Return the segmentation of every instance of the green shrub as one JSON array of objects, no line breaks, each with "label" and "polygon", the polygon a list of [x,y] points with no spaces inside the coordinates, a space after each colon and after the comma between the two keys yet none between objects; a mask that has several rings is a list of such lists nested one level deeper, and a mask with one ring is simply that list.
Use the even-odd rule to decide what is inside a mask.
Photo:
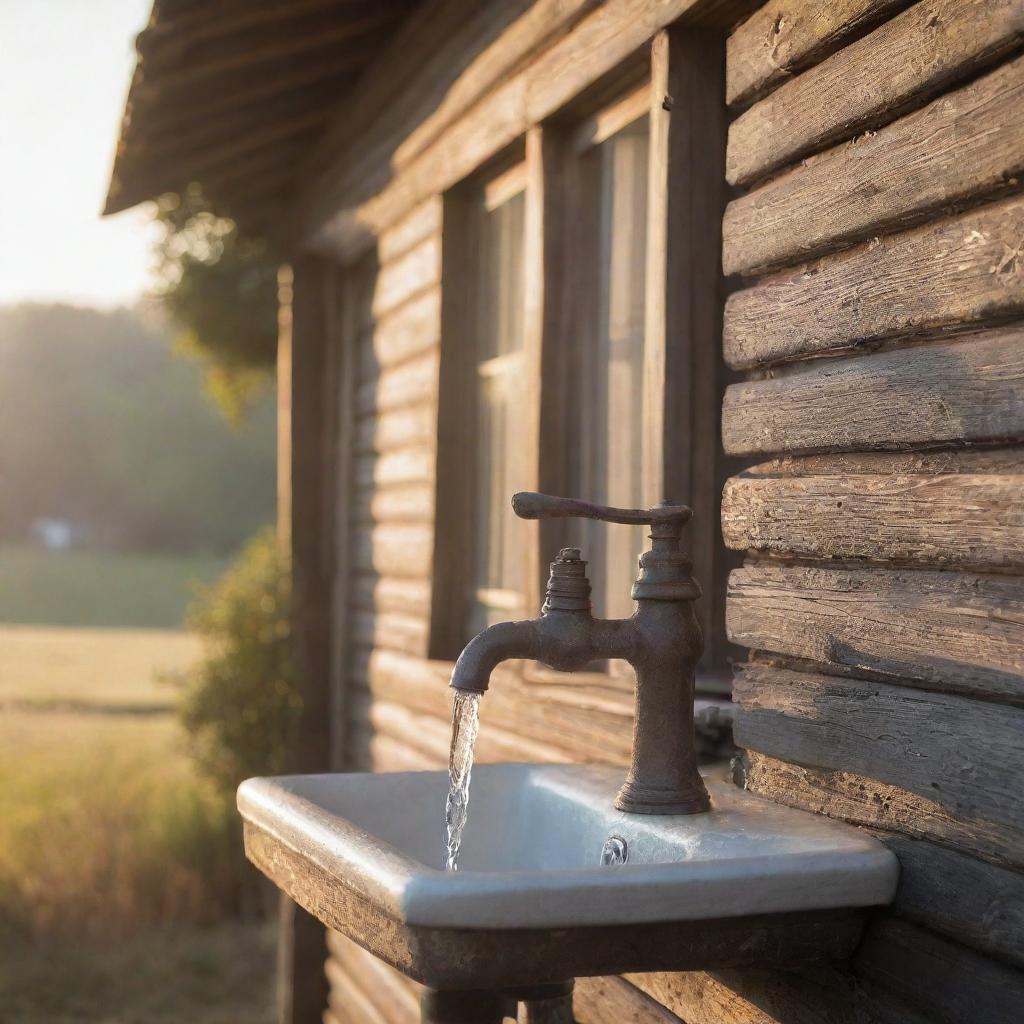
[{"label": "green shrub", "polygon": [[192,739],[199,768],[228,796],[246,776],[281,773],[285,768],[287,743],[302,707],[290,658],[290,570],[289,561],[269,529],[252,540],[218,583],[202,591],[188,616],[188,624],[202,639],[205,656],[186,681],[181,711],[183,723]]}]

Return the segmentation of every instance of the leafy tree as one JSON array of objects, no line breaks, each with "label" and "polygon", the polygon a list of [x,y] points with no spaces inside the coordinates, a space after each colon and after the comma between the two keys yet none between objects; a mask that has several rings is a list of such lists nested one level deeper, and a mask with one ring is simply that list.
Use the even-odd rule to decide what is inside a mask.
[{"label": "leafy tree", "polygon": [[178,341],[182,349],[198,358],[206,370],[206,391],[230,419],[238,421],[265,385],[275,364],[277,339],[277,272],[280,261],[267,239],[244,235],[234,220],[215,211],[196,184],[180,195],[168,194],[158,199],[156,216],[164,231],[157,248],[158,268],[161,280],[157,295],[180,332]]},{"label": "leafy tree", "polygon": [[248,776],[281,773],[286,767],[287,746],[302,706],[290,655],[290,619],[291,586],[289,558],[269,529],[257,535],[218,583],[204,591],[189,613],[189,625],[203,638],[204,659],[184,681],[185,689],[181,710],[183,724],[192,737],[198,764],[222,791],[230,794]]}]

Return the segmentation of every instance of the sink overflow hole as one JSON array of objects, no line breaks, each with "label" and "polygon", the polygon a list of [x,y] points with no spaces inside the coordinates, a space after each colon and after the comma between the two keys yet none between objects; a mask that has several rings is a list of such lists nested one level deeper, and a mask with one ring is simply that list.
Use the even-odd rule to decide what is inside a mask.
[{"label": "sink overflow hole", "polygon": [[626,863],[628,857],[627,842],[620,836],[612,835],[605,842],[601,854],[601,866],[608,866],[620,865]]}]

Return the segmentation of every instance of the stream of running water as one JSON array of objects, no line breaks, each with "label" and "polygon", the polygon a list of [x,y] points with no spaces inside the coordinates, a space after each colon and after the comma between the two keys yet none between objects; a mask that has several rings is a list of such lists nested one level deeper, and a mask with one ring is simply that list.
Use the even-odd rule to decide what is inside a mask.
[{"label": "stream of running water", "polygon": [[457,870],[458,855],[468,813],[468,802],[475,743],[479,728],[479,707],[482,694],[454,691],[452,722],[452,734],[449,761],[450,786],[446,804],[447,847],[446,856],[446,866],[449,871]]}]

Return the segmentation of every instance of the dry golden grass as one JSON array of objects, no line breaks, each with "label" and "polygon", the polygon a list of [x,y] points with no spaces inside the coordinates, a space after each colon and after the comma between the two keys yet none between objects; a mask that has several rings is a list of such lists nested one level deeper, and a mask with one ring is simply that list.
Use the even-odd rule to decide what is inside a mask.
[{"label": "dry golden grass", "polygon": [[184,665],[198,653],[194,638],[167,632],[0,627],[0,1019],[6,1024],[189,1022],[204,1024],[269,1021],[272,1007],[272,956],[267,929],[230,922],[251,890],[240,883],[241,848],[234,811],[193,768],[183,735],[169,707],[176,693],[158,681],[158,674]]},{"label": "dry golden grass", "polygon": [[197,661],[201,652],[198,637],[183,631],[0,625],[0,707],[11,704],[65,705],[117,709],[171,706],[177,697],[173,688],[160,680],[163,674],[183,671]]}]

